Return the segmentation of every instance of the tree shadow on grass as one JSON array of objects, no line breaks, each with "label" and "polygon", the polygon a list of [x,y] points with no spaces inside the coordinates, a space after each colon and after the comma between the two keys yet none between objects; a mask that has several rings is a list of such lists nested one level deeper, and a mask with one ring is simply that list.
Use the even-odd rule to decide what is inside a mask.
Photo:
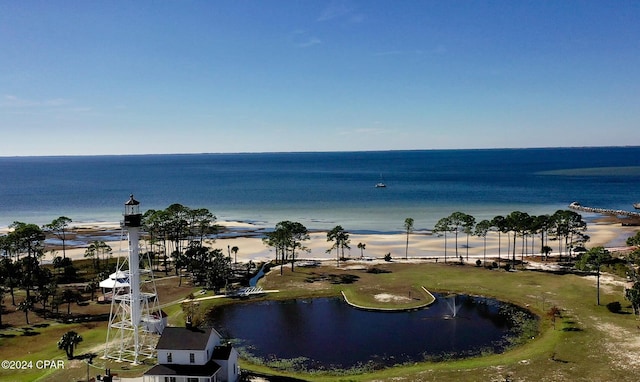
[{"label": "tree shadow on grass", "polygon": [[367,273],[376,274],[380,274],[391,273],[391,271],[386,269],[376,268],[378,267],[373,267],[366,270]]},{"label": "tree shadow on grass", "polygon": [[356,275],[348,274],[339,274],[341,275],[330,274],[329,276],[329,280],[331,284],[351,284],[357,281],[360,277]]},{"label": "tree shadow on grass", "polygon": [[22,329],[23,333],[22,336],[33,336],[40,335],[40,332],[38,332],[34,331],[34,329],[30,327],[27,327]]},{"label": "tree shadow on grass", "polygon": [[576,322],[572,320],[565,320],[564,323],[565,324],[569,326],[563,328],[562,331],[567,332],[579,332],[583,331],[583,329],[576,326]]},{"label": "tree shadow on grass", "polygon": [[304,280],[310,283],[321,281],[327,281],[333,284],[351,284],[357,281],[360,277],[356,275],[350,274],[320,274],[312,273]]}]

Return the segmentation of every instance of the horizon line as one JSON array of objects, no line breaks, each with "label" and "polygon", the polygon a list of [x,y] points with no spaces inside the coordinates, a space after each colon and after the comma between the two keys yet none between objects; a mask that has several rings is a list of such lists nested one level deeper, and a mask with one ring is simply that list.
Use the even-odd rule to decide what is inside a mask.
[{"label": "horizon line", "polygon": [[259,154],[310,154],[333,153],[370,153],[393,152],[443,151],[479,151],[502,150],[531,150],[554,149],[579,149],[602,148],[638,148],[640,145],[583,145],[581,146],[544,146],[522,147],[497,147],[475,148],[435,148],[413,149],[382,149],[360,150],[319,150],[297,151],[240,151],[218,152],[192,152],[146,153],[95,154],[53,154],[31,155],[0,155],[0,159],[11,158],[53,158],[76,157],[99,157],[152,156],[174,155],[178,156],[199,155],[239,155],[244,154],[248,155]]}]

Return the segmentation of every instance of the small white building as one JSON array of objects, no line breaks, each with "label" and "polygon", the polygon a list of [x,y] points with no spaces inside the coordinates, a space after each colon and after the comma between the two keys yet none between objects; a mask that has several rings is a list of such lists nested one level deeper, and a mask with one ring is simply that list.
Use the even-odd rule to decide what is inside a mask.
[{"label": "small white building", "polygon": [[214,328],[201,329],[188,327],[165,327],[156,347],[158,364],[146,372],[143,377],[143,382],[235,382],[239,380],[238,352],[229,344],[221,344],[221,336]]}]

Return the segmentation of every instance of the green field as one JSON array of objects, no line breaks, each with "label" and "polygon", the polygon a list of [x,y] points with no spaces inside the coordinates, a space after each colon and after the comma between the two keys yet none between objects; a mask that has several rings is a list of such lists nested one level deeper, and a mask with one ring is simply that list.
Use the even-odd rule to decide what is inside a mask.
[{"label": "green field", "polygon": [[[405,303],[381,302],[373,296],[381,293],[401,296],[412,295],[412,304],[421,305],[429,301],[429,295],[423,292],[421,286],[435,292],[455,292],[492,297],[526,307],[541,318],[539,334],[525,344],[501,354],[446,362],[428,362],[405,365],[365,374],[296,374],[288,371],[285,364],[279,371],[244,361],[242,367],[256,372],[275,375],[287,375],[306,380],[339,381],[480,381],[636,381],[640,365],[639,325],[623,297],[624,285],[604,282],[601,289],[601,306],[596,305],[595,279],[571,274],[556,274],[532,271],[506,272],[502,270],[489,270],[468,265],[385,263],[376,266],[378,272],[370,272],[360,269],[338,269],[334,267],[296,268],[294,273],[287,267],[281,277],[279,270],[269,273],[260,283],[264,290],[280,290],[259,298],[282,299],[321,296],[339,296],[343,291],[351,302],[376,308],[411,308]],[[106,322],[80,324],[53,323],[32,328],[28,331],[15,327],[2,330],[0,341],[0,358],[17,360],[64,359],[65,370],[0,371],[0,381],[23,381],[40,380],[45,381],[86,379],[86,364],[79,360],[67,361],[63,351],[57,349],[56,344],[61,335],[68,330],[75,330],[84,337],[75,354],[80,355],[100,348],[106,335]],[[102,368],[110,367],[121,376],[139,376],[147,366],[133,366],[122,363],[105,364],[105,360],[95,359],[91,371],[92,376],[103,372]],[[203,312],[214,306],[235,302],[230,299],[201,300],[198,308]],[[167,307],[173,324],[183,324],[179,305]],[[560,307],[562,315],[554,323],[546,314],[552,306]],[[623,312],[611,313],[605,305],[616,301],[622,304]]]}]

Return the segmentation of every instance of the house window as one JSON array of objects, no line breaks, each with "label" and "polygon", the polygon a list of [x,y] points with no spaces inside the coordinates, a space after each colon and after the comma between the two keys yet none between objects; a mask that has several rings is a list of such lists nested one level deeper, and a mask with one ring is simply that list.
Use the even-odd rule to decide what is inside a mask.
[{"label": "house window", "polygon": [[194,353],[190,353],[189,356],[190,363],[195,363],[195,355]]},{"label": "house window", "polygon": [[187,377],[187,382],[199,382],[199,378],[197,378],[189,377],[188,379]]},{"label": "house window", "polygon": [[172,363],[172,353],[168,352],[167,355],[167,361],[168,363]]},{"label": "house window", "polygon": [[176,382],[176,377],[165,377],[164,380],[166,382]]}]

